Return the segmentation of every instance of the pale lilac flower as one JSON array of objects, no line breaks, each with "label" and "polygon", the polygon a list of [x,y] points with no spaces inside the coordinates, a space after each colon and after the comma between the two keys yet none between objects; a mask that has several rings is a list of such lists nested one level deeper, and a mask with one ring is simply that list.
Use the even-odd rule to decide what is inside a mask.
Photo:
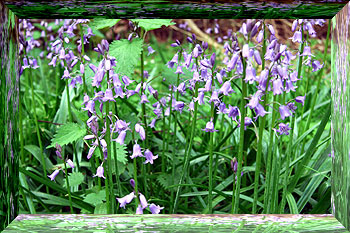
[{"label": "pale lilac flower", "polygon": [[239,108],[237,106],[233,106],[229,105],[228,113],[228,117],[230,117],[234,120],[236,121],[237,116],[239,116],[240,112],[239,113]]},{"label": "pale lilac flower", "polygon": [[87,159],[90,159],[91,158],[93,153],[96,148],[96,146],[91,146],[93,147],[90,147],[87,157]]},{"label": "pale lilac flower", "polygon": [[70,78],[70,74],[67,68],[66,68],[63,75],[61,79],[66,79]]},{"label": "pale lilac flower", "polygon": [[152,203],[153,204],[150,204],[149,208],[153,215],[154,214],[158,214],[161,212],[159,211],[165,208],[163,207],[158,206],[160,205],[156,205]]},{"label": "pale lilac flower", "polygon": [[297,42],[298,43],[302,43],[302,35],[300,31],[296,31],[293,36],[294,37],[292,37],[288,39],[292,39],[293,43]]},{"label": "pale lilac flower", "polygon": [[194,103],[192,100],[189,104],[189,109],[190,111],[194,111]]},{"label": "pale lilac flower", "polygon": [[103,164],[101,164],[97,169],[97,171],[95,175],[92,176],[94,177],[98,176],[98,177],[106,179],[104,176],[104,171]]},{"label": "pale lilac flower", "polygon": [[224,102],[221,102],[217,110],[217,114],[223,114],[228,113],[228,109],[226,109],[226,106]]},{"label": "pale lilac flower", "polygon": [[143,214],[143,210],[141,206],[139,204],[136,210],[136,213],[134,214]]},{"label": "pale lilac flower", "polygon": [[125,87],[129,86],[129,83],[130,85],[133,81],[134,83],[134,80],[130,80],[129,77],[128,77],[124,75],[122,78],[122,80],[125,85]]},{"label": "pale lilac flower", "polygon": [[149,101],[146,95],[144,94],[142,94],[140,103],[142,104],[143,103],[149,103]]},{"label": "pale lilac flower", "polygon": [[134,144],[133,149],[133,154],[129,157],[132,159],[136,158],[137,157],[141,157],[143,156],[141,150],[141,148],[139,144]]},{"label": "pale lilac flower", "polygon": [[311,54],[311,50],[309,46],[305,46],[302,54],[300,55],[303,56],[315,56]]},{"label": "pale lilac flower", "polygon": [[230,81],[226,81],[222,86],[219,91],[220,95],[222,93],[224,95],[228,96],[235,91],[231,88],[231,83]]},{"label": "pale lilac flower", "polygon": [[296,86],[294,86],[291,80],[286,80],[286,88],[285,89],[286,93],[289,93],[291,89],[294,93],[296,90],[294,89],[298,87]]},{"label": "pale lilac flower", "polygon": [[51,180],[52,182],[59,173],[60,169],[55,170],[50,176],[48,176]]},{"label": "pale lilac flower", "polygon": [[255,121],[258,117],[260,116],[263,117],[269,112],[266,112],[263,106],[259,103],[254,109],[256,113]]},{"label": "pale lilac flower", "polygon": [[247,58],[248,56],[249,58],[249,45],[248,44],[244,44],[242,50],[242,56]]},{"label": "pale lilac flower", "polygon": [[153,164],[153,160],[157,159],[158,157],[158,155],[154,156],[152,152],[148,149],[144,152],[144,154],[146,159],[147,160],[143,163],[146,164],[148,163]]},{"label": "pale lilac flower", "polygon": [[134,192],[131,192],[131,193],[121,198],[116,198],[120,204],[120,208],[121,207],[125,209],[125,205],[130,203],[136,196],[135,196]]},{"label": "pale lilac flower", "polygon": [[153,118],[151,122],[148,126],[151,128],[155,128],[155,124],[157,119],[155,118],[154,119]]},{"label": "pale lilac flower", "polygon": [[261,97],[263,93],[261,90],[258,90],[251,98],[248,104],[246,105],[251,108],[251,109],[256,108],[259,103],[259,102],[261,99]]},{"label": "pale lilac flower", "polygon": [[290,129],[288,122],[287,124],[281,123],[279,125],[279,129],[276,131],[280,134],[278,135],[286,134],[284,135],[289,135],[289,131],[291,128]]},{"label": "pale lilac flower", "polygon": [[262,64],[262,61],[258,50],[254,50],[254,58],[257,64],[260,65]]},{"label": "pale lilac flower", "polygon": [[256,82],[256,72],[252,65],[250,64],[249,64],[246,69],[246,76],[244,80],[247,84],[248,81],[251,85],[255,80]]},{"label": "pale lilac flower", "polygon": [[210,121],[206,123],[206,128],[201,130],[204,130],[202,131],[211,132],[215,132],[219,131],[214,129],[214,125],[212,121],[212,118]]},{"label": "pale lilac flower", "polygon": [[74,168],[74,163],[69,159],[68,158],[67,162],[71,168]]},{"label": "pale lilac flower", "polygon": [[321,69],[322,67],[323,69],[324,64],[321,65],[319,61],[317,60],[316,60],[312,62],[312,66],[313,68],[312,72],[315,72]]},{"label": "pale lilac flower", "polygon": [[293,82],[298,82],[296,81],[300,80],[302,79],[298,79],[298,75],[297,71],[293,71],[290,75],[290,80]]},{"label": "pale lilac flower", "polygon": [[199,92],[198,97],[194,98],[194,101],[197,102],[197,100],[199,105],[200,105],[204,104],[204,92]]},{"label": "pale lilac flower", "polygon": [[146,136],[145,135],[145,131],[143,127],[139,124],[137,124],[139,123],[135,124],[135,130],[138,134],[139,132],[139,134],[141,138],[141,140],[145,140]]},{"label": "pale lilac flower", "polygon": [[298,24],[298,20],[294,20],[292,26],[292,31],[294,32]]},{"label": "pale lilac flower", "polygon": [[145,197],[142,193],[139,193],[139,197],[140,203],[142,207],[142,209],[145,209],[148,205],[147,201]]},{"label": "pale lilac flower", "polygon": [[117,139],[114,140],[121,145],[124,145],[125,138],[126,134],[126,130],[124,130],[120,132],[117,138]]},{"label": "pale lilac flower", "polygon": [[301,104],[304,105],[305,97],[306,96],[299,96],[295,98],[295,101],[299,103],[303,103]]},{"label": "pale lilac flower", "polygon": [[293,113],[295,113],[295,111],[297,108],[293,102],[291,102],[287,104],[288,109]]},{"label": "pale lilac flower", "polygon": [[278,95],[282,94],[283,90],[283,87],[282,80],[279,78],[273,81],[273,95]]},{"label": "pale lilac flower", "polygon": [[135,180],[134,179],[130,179],[130,184],[133,188],[134,190],[135,186]]},{"label": "pale lilac flower", "polygon": [[148,55],[146,56],[150,56],[149,55],[154,53],[156,51],[150,46],[148,46]]},{"label": "pale lilac flower", "polygon": [[181,66],[177,66],[176,72],[174,73],[179,74],[184,74],[183,70],[182,72],[182,67]]},{"label": "pale lilac flower", "polygon": [[106,89],[104,97],[102,99],[103,102],[110,101],[114,101],[115,103],[115,100],[111,89]]},{"label": "pale lilac flower", "polygon": [[279,110],[282,120],[283,120],[287,117],[292,116],[292,114],[287,106],[283,105],[282,104],[279,108]]},{"label": "pale lilac flower", "polygon": [[256,39],[258,43],[261,43],[263,39],[264,34],[264,30],[260,30],[258,35]]},{"label": "pale lilac flower", "polygon": [[213,91],[211,97],[209,101],[209,103],[214,102],[214,105],[217,106],[219,105],[221,101],[219,100],[218,93],[217,91]]}]

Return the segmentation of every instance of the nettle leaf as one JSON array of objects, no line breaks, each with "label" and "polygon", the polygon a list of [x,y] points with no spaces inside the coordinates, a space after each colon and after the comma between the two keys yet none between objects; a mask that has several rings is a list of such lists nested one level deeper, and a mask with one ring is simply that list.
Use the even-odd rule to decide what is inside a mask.
[{"label": "nettle leaf", "polygon": [[[172,175],[170,174],[162,174],[156,177],[158,178],[156,179],[159,184],[165,189],[169,186],[173,185],[172,180]],[[174,184],[178,184],[180,178],[179,176],[175,176],[174,179]],[[172,188],[168,188],[169,190],[174,189],[175,191],[176,187]]]},{"label": "nettle leaf", "polygon": [[67,123],[59,128],[57,133],[53,139],[51,141],[51,145],[47,147],[47,149],[50,148],[55,147],[56,143],[62,146],[66,145],[75,141],[81,138],[86,135],[86,129],[83,127],[75,123]]},{"label": "nettle leaf", "polygon": [[168,26],[176,24],[176,23],[170,21],[173,19],[131,19],[132,22],[137,23],[139,24],[137,25],[143,28],[147,31],[148,31],[160,28],[164,25],[164,26]]},{"label": "nettle leaf", "polygon": [[105,201],[106,201],[106,197],[105,190],[102,190],[97,193],[91,193],[87,195],[84,199],[84,201],[95,206],[99,205],[97,204],[102,204],[104,200]]},{"label": "nettle leaf", "polygon": [[[68,177],[70,187],[75,186],[77,186],[83,183],[84,179],[84,175],[80,172],[72,172],[74,173],[70,173]],[[64,180],[64,182],[63,186],[66,187],[66,180]]]},{"label": "nettle leaf", "polygon": [[[118,161],[124,164],[124,166],[127,162],[127,147],[125,145],[121,145],[118,143],[114,143],[115,146],[116,144],[117,160]],[[114,149],[112,149],[113,151],[113,158],[115,159]]]},{"label": "nettle leaf", "polygon": [[107,204],[105,203],[99,203],[101,204],[97,204],[94,211],[94,214],[107,214]]},{"label": "nettle leaf", "polygon": [[90,22],[89,27],[90,25],[91,29],[99,29],[97,30],[101,29],[114,26],[116,24],[121,20],[119,19],[103,19],[98,18],[94,19],[94,20]]},{"label": "nettle leaf", "polygon": [[117,74],[118,73],[122,75],[129,75],[133,73],[134,69],[134,67],[139,61],[140,56],[142,48],[143,42],[140,38],[135,38],[131,41],[124,39],[120,40],[116,40],[111,43],[109,47],[109,54],[114,57],[115,57],[117,62],[115,70]]}]

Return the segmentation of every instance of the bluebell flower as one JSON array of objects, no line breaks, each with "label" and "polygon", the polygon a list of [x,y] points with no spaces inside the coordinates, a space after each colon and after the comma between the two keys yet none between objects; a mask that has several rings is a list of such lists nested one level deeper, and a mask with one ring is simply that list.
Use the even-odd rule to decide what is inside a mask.
[{"label": "bluebell flower", "polygon": [[283,120],[287,117],[292,116],[292,114],[287,106],[283,105],[282,104],[279,108],[280,116],[281,114],[281,119]]},{"label": "bluebell flower", "polygon": [[135,196],[134,192],[131,192],[131,193],[121,198],[116,198],[120,204],[120,208],[121,207],[125,209],[125,205],[130,203],[136,196]]},{"label": "bluebell flower", "polygon": [[154,156],[152,152],[148,149],[146,149],[146,151],[144,153],[146,159],[147,160],[143,163],[146,164],[148,163],[153,164],[153,160],[157,159],[158,157],[158,155]]},{"label": "bluebell flower", "polygon": [[146,56],[150,56],[149,55],[154,53],[156,51],[150,46],[148,46],[148,55]]},{"label": "bluebell flower", "polygon": [[289,131],[291,128],[290,129],[288,122],[287,124],[281,123],[279,125],[279,129],[278,129],[275,131],[279,133],[279,135],[284,135],[282,134],[286,135],[289,135]]},{"label": "bluebell flower", "polygon": [[210,121],[206,123],[206,128],[201,130],[204,130],[202,131],[209,132],[216,132],[219,130],[215,130],[214,127],[213,120],[212,122],[213,119],[210,120]]},{"label": "bluebell flower", "polygon": [[55,170],[50,176],[48,176],[51,180],[52,182],[59,173],[60,169]]},{"label": "bluebell flower", "polygon": [[97,169],[97,171],[95,175],[92,176],[94,177],[98,176],[98,177],[106,179],[104,175],[104,173],[103,162]]},{"label": "bluebell flower", "polygon": [[152,203],[153,204],[150,204],[149,208],[153,215],[154,214],[158,214],[161,212],[159,211],[165,208],[163,207],[158,206],[160,205],[156,205]]}]

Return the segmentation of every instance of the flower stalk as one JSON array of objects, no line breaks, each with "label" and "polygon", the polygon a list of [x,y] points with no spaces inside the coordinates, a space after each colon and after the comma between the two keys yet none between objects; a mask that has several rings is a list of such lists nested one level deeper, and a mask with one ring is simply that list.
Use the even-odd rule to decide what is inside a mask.
[{"label": "flower stalk", "polygon": [[[231,213],[234,214],[238,213],[239,198],[240,192],[241,179],[242,165],[244,149],[244,138],[245,122],[246,112],[245,105],[247,94],[247,84],[244,79],[245,79],[246,73],[246,62],[243,58],[242,53],[240,53],[243,66],[242,88],[242,92],[240,110],[241,114],[240,119],[240,138],[239,145],[238,158],[237,179],[237,183],[232,195],[232,206]],[[234,175],[232,179],[235,179]],[[232,182],[235,183],[235,180]]]}]

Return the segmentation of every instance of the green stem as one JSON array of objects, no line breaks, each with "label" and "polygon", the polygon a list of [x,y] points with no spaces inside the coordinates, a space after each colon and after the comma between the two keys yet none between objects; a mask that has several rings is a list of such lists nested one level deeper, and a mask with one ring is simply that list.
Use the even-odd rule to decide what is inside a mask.
[{"label": "green stem", "polygon": [[294,120],[292,115],[290,118],[291,126],[290,137],[289,141],[288,150],[286,154],[286,169],[284,175],[284,183],[283,181],[284,187],[283,185],[282,200],[280,206],[280,212],[278,213],[282,214],[284,213],[284,209],[286,202],[287,189],[288,185],[288,180],[290,168],[289,169],[290,163],[290,159],[292,154],[294,135],[293,131],[295,122],[295,118]]},{"label": "green stem", "polygon": [[[40,151],[42,162],[44,173],[44,177],[47,177],[46,164],[45,157],[44,157],[42,144],[41,137],[39,129],[38,121],[37,117],[35,100],[34,95],[34,88],[32,78],[32,68],[29,68],[30,73],[29,76],[29,80],[31,87],[32,106],[34,118],[36,129],[37,137],[40,149]],[[46,191],[49,195],[49,189],[47,185],[46,187]],[[29,61],[29,59],[27,56],[27,60]]]},{"label": "green stem", "polygon": [[19,121],[20,139],[20,145],[21,163],[24,164],[25,164],[24,157],[24,141],[23,126],[22,109],[22,103],[21,99],[22,99],[21,91],[21,87],[20,83],[22,82],[19,82],[19,114]]},{"label": "green stem", "polygon": [[[210,133],[209,150],[209,185],[208,202],[209,214],[212,214],[213,210],[212,209],[212,200],[213,182],[213,140],[214,132],[212,132]],[[211,105],[211,118],[215,117],[214,116],[214,110],[215,110],[214,106],[214,102],[212,102]]]},{"label": "green stem", "polygon": [[[69,116],[70,122],[73,122],[73,117],[71,107],[70,97],[69,92],[68,79],[64,80],[66,81],[66,87],[67,97],[67,101]],[[75,148],[75,144],[73,142],[72,144],[74,159],[76,162],[78,171],[81,172],[79,161],[77,155]],[[82,184],[81,186],[84,192],[85,192],[85,186]]]},{"label": "green stem", "polygon": [[64,153],[63,155],[63,161],[65,172],[65,176],[67,187],[68,194],[69,198],[69,202],[70,206],[71,214],[74,214],[74,211],[72,205],[72,201],[70,188],[69,184],[68,173],[66,164],[65,155]]},{"label": "green stem", "polygon": [[137,209],[139,204],[138,191],[137,173],[137,167],[136,158],[133,159],[134,170],[134,174],[135,188],[134,188],[136,197],[135,200],[136,198],[135,208]]},{"label": "green stem", "polygon": [[[147,124],[146,113],[146,108],[145,103],[142,103],[142,118],[145,130],[145,139],[143,142],[143,147],[145,150],[148,146],[148,137],[147,132],[148,132],[147,128],[148,128]],[[141,97],[144,92],[143,88],[144,80],[144,57],[143,50],[141,50],[141,91]],[[145,170],[145,164],[143,163],[141,163],[141,171],[143,178],[144,188],[146,196],[148,196],[148,191]],[[150,184],[152,182],[151,180]],[[141,38],[143,38],[142,36]]]},{"label": "green stem", "polygon": [[[219,157],[216,153],[215,158],[215,165],[213,179],[213,183],[215,186],[216,177],[218,168],[219,158]],[[224,128],[225,118],[225,114],[222,114],[221,117],[221,125],[218,138],[221,139],[223,136]],[[213,149],[216,151],[217,151],[220,149],[216,150],[216,148]],[[219,146],[218,148],[220,148]],[[225,141],[224,142],[225,144]]]},{"label": "green stem", "polygon": [[244,149],[244,135],[245,121],[246,113],[245,104],[246,100],[245,99],[247,96],[247,85],[245,81],[244,81],[246,74],[246,63],[241,53],[241,58],[243,66],[242,88],[241,104],[240,109],[241,114],[240,123],[240,138],[238,156],[237,180],[237,184],[233,193],[232,197],[234,196],[234,198],[232,198],[232,205],[231,214],[238,213],[239,201],[241,178],[242,165]]},{"label": "green stem", "polygon": [[[308,116],[307,122],[306,125],[306,129],[308,129],[310,125],[312,117],[312,114],[314,110],[316,103],[317,98],[319,91],[321,82],[323,75],[324,68],[326,60],[328,47],[329,42],[329,38],[331,27],[331,19],[329,19],[328,24],[328,28],[326,41],[324,55],[323,59],[324,63],[324,65],[319,72],[317,83],[317,85],[314,95],[313,93],[313,98],[311,104],[310,113]],[[303,152],[305,146],[306,140],[303,140],[303,142],[301,152]]]},{"label": "green stem", "polygon": [[[84,56],[84,41],[83,37],[84,33],[82,29],[81,24],[78,24],[78,26],[81,36],[81,61],[84,66],[85,64],[85,60],[83,56]],[[83,81],[84,93],[87,94],[87,87],[85,77],[85,71],[83,74]]]},{"label": "green stem", "polygon": [[[262,145],[264,131],[265,127],[266,118],[265,116],[263,117],[259,117],[259,134],[258,145],[256,161],[255,175],[254,182],[254,194],[253,201],[252,214],[256,214],[257,210],[258,189],[259,182],[259,178],[261,165]],[[264,32],[263,47],[262,51],[263,55],[263,58],[264,58],[266,51],[266,32],[265,23],[263,23]],[[269,77],[266,86],[265,96],[262,106],[263,104],[264,110],[266,106],[266,102],[268,101],[268,91],[269,81]],[[262,59],[262,72],[265,68],[265,60],[266,59]]]},{"label": "green stem", "polygon": [[272,115],[272,119],[269,131],[270,136],[269,140],[269,144],[267,158],[267,164],[265,185],[264,208],[264,212],[265,214],[269,214],[270,213],[271,199],[270,192],[271,192],[270,188],[271,168],[271,160],[272,160],[271,156],[274,145],[273,143],[274,139],[274,132],[272,128],[274,127],[276,118],[276,112],[275,110],[277,106],[276,101],[276,96],[273,96],[273,104]]},{"label": "green stem", "polygon": [[[108,214],[112,214],[112,210],[114,214],[114,207],[115,203],[114,201],[115,199],[113,189],[112,167],[112,163],[111,156],[112,152],[111,149],[111,145],[110,126],[111,122],[109,116],[108,118],[109,112],[109,105],[110,105],[109,101],[104,103],[106,104],[106,124],[106,134],[107,154],[107,166],[108,172],[106,172],[108,175],[109,176],[105,179],[109,179],[108,184],[109,182],[110,188],[110,192],[109,197],[111,201],[111,212],[108,212]],[[107,79],[109,79],[109,72],[107,72]]]},{"label": "green stem", "polygon": [[[186,149],[184,157],[184,164],[183,171],[181,174],[180,180],[179,181],[179,185],[177,188],[174,204],[173,210],[172,212],[173,214],[176,213],[180,191],[181,189],[181,185],[186,173],[187,173],[189,161],[189,157],[192,146],[194,135],[197,117],[198,107],[198,101],[196,101],[194,105],[194,114],[191,127],[191,133],[189,143]],[[194,97],[197,98],[198,96],[198,83],[196,83],[195,86],[195,92]]]}]

